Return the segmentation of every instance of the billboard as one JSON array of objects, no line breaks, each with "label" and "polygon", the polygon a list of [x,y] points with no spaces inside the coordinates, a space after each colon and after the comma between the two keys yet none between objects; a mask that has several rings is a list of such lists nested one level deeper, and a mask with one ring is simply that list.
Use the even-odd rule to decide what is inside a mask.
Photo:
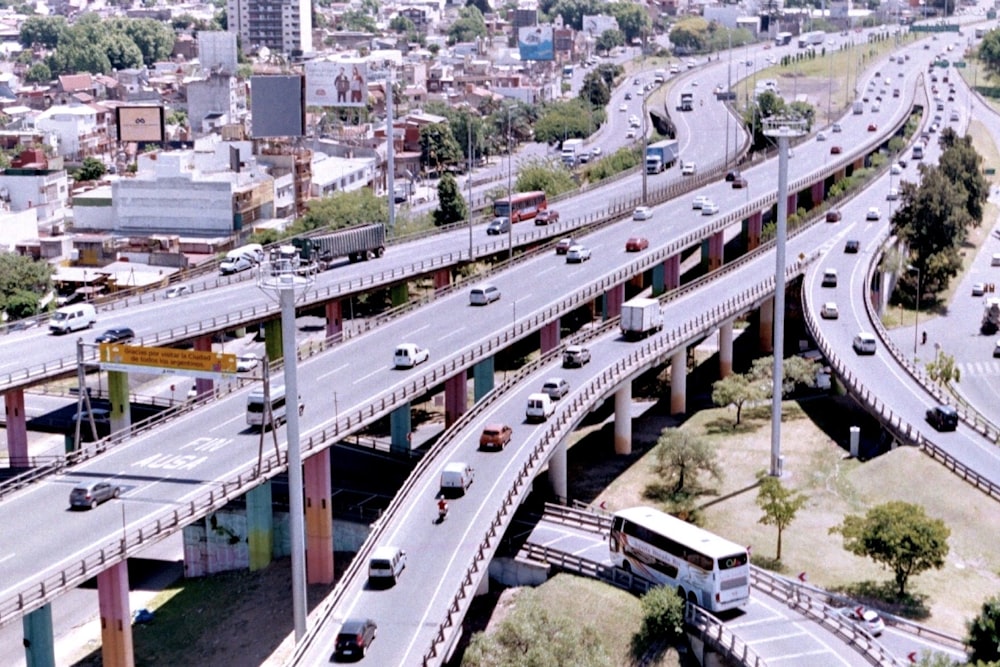
[{"label": "billboard", "polygon": [[582,22],[582,30],[589,38],[597,38],[606,31],[611,30],[618,30],[619,26],[616,18],[606,15],[598,15],[588,16],[584,15]]},{"label": "billboard", "polygon": [[284,137],[296,137],[305,135],[304,81],[302,75],[262,75],[251,77],[251,134],[253,138]]},{"label": "billboard", "polygon": [[520,59],[524,61],[532,60],[537,61],[549,61],[554,60],[554,46],[553,29],[551,25],[534,25],[520,28],[518,34],[518,43]]},{"label": "billboard", "polygon": [[305,63],[306,91],[306,104],[310,106],[333,107],[362,107],[367,105],[368,95],[366,62],[362,60],[339,60],[335,61],[312,61]]},{"label": "billboard", "polygon": [[116,108],[116,127],[119,142],[163,142],[165,134],[164,130],[165,118],[163,106],[123,106]]},{"label": "billboard", "polygon": [[104,370],[135,371],[148,373],[175,374],[206,378],[219,378],[226,374],[236,374],[236,355],[204,351],[192,351],[158,347],[149,347],[101,343],[99,347],[100,366]]}]

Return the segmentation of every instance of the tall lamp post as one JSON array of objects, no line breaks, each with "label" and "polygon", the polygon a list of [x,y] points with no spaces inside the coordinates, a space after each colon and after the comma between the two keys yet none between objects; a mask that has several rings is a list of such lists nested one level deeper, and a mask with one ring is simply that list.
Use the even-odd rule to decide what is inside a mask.
[{"label": "tall lamp post", "polygon": [[783,335],[785,302],[785,257],[787,234],[788,200],[788,155],[790,138],[802,136],[805,132],[805,122],[797,118],[772,118],[764,120],[764,134],[777,140],[779,149],[779,160],[776,243],[774,311],[773,316],[773,355],[772,414],[770,476],[779,478],[782,474],[782,460],[780,448],[784,339]]},{"label": "tall lamp post", "polygon": [[511,113],[510,104],[507,107],[507,136],[508,158],[507,199],[508,197],[508,259],[512,259],[513,253],[512,233],[513,225],[513,207],[512,200],[513,196],[512,189],[512,156],[513,150],[511,128]]},{"label": "tall lamp post", "polygon": [[299,271],[298,261],[273,260],[261,264],[258,276],[258,287],[267,292],[277,294],[281,309],[281,326],[285,392],[292,402],[292,409],[287,410],[287,452],[289,496],[293,618],[296,642],[300,641],[306,634],[307,607],[305,559],[305,539],[302,462],[300,444],[297,373],[295,331],[295,301],[302,296],[313,282],[312,273]]},{"label": "tall lamp post", "polygon": [[918,327],[921,292],[921,273],[919,267],[912,265],[907,265],[907,272],[916,272],[917,276],[916,306],[914,326],[914,337],[913,352],[914,360],[916,362],[918,345]]}]

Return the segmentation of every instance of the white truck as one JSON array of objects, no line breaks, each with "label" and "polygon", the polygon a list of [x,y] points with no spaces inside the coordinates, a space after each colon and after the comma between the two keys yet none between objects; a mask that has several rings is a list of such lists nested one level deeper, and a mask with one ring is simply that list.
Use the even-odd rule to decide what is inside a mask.
[{"label": "white truck", "polygon": [[646,149],[645,158],[646,174],[657,174],[672,166],[677,160],[679,156],[679,142],[674,139],[667,139],[649,145]]},{"label": "white truck", "polygon": [[853,114],[858,115],[863,114],[864,108],[863,102],[859,100],[854,102],[852,108]]},{"label": "white truck", "polygon": [[1000,298],[991,297],[985,300],[984,312],[980,330],[982,334],[987,335],[995,334],[1000,328]]},{"label": "white truck", "polygon": [[809,46],[817,46],[823,44],[826,38],[826,33],[822,31],[812,31],[800,35],[798,41],[798,48],[805,48]]},{"label": "white truck", "polygon": [[658,69],[654,71],[654,83],[661,84],[665,82],[667,75],[666,70],[662,69]]},{"label": "white truck", "polygon": [[663,322],[659,301],[655,299],[640,297],[636,297],[626,302],[622,305],[620,325],[624,337],[628,340],[634,340],[643,338],[653,332],[662,330]]},{"label": "white truck", "polygon": [[567,139],[563,142],[561,156],[562,162],[570,168],[575,167],[583,150],[583,139],[575,138],[573,139]]}]

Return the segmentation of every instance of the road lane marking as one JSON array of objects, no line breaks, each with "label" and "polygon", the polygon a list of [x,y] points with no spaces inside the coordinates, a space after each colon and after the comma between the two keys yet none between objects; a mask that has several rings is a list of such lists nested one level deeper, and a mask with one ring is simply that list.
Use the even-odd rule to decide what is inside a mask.
[{"label": "road lane marking", "polygon": [[375,375],[384,371],[386,369],[378,369],[364,376],[359,377],[355,380],[353,384],[357,384]]},{"label": "road lane marking", "polygon": [[331,376],[335,375],[348,368],[349,364],[343,364],[339,366],[326,373],[321,374],[317,376],[317,379],[324,379]]}]

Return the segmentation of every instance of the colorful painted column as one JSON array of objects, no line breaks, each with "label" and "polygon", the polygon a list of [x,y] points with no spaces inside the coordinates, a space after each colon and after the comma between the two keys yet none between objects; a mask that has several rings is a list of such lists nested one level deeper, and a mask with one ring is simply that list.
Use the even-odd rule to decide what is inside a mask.
[{"label": "colorful painted column", "polygon": [[340,342],[342,339],[343,325],[342,300],[335,300],[327,303],[325,307],[326,331],[326,335],[327,339]]},{"label": "colorful painted column", "polygon": [[101,627],[102,653],[102,664],[106,667],[134,667],[131,618],[128,595],[129,591],[127,561],[122,561],[98,574],[97,581]]},{"label": "colorful painted column", "polygon": [[767,353],[773,352],[773,331],[774,309],[774,299],[771,297],[761,303],[759,310],[759,346],[761,351]]},{"label": "colorful painted column", "polygon": [[559,346],[561,339],[560,321],[557,319],[543,326],[540,331],[540,350],[543,355]]},{"label": "colorful painted column", "polygon": [[687,351],[685,347],[673,354],[671,358],[671,388],[670,407],[672,415],[683,414],[686,412],[686,385],[687,363]]},{"label": "colorful painted column", "polygon": [[27,467],[29,463],[29,455],[23,389],[19,388],[7,389],[4,394],[6,417],[6,436],[8,448],[9,467]]},{"label": "colorful painted column", "polygon": [[330,449],[325,449],[320,452],[307,458],[304,463],[305,511],[307,551],[306,556],[307,583],[312,584],[334,584],[334,552],[332,511],[331,506],[332,491]]},{"label": "colorful painted column", "polygon": [[797,209],[798,197],[797,193],[791,193],[788,195],[787,212],[788,216],[791,216],[797,214]]},{"label": "colorful painted column", "polygon": [[463,371],[458,374],[450,378],[445,381],[445,412],[446,428],[455,423],[464,413],[468,407],[468,395],[466,373]]},{"label": "colorful painted column", "polygon": [[491,356],[480,361],[473,366],[474,394],[474,401],[477,402],[494,389],[495,375],[495,368],[494,357]]},{"label": "colorful painted column", "polygon": [[602,301],[602,319],[607,320],[621,315],[621,307],[624,300],[624,284],[620,284],[614,286],[607,290]]},{"label": "colorful painted column", "polygon": [[390,289],[390,301],[392,306],[395,307],[403,305],[408,302],[409,298],[408,284],[404,282],[394,285]]},{"label": "colorful painted column", "polygon": [[763,212],[758,212],[753,214],[746,220],[745,231],[747,242],[747,246],[748,250],[753,250],[760,246],[761,240],[763,221]]},{"label": "colorful painted column", "polygon": [[820,180],[811,185],[811,198],[813,207],[817,206],[823,202],[825,198],[825,184],[824,180]]},{"label": "colorful painted column", "polygon": [[412,427],[410,405],[411,404],[407,403],[397,408],[390,413],[390,449],[394,452],[409,452],[411,449],[411,431]]},{"label": "colorful painted column", "polygon": [[451,283],[451,272],[450,268],[443,268],[434,272],[433,277],[435,291],[438,291],[448,287]]},{"label": "colorful painted column", "polygon": [[733,322],[729,321],[722,324],[719,329],[719,364],[720,378],[725,378],[732,374],[733,348]]},{"label": "colorful painted column", "polygon": [[[214,388],[214,381],[210,378],[195,378],[195,388],[198,396],[212,393]],[[212,335],[206,335],[195,338],[193,347],[196,351],[207,352],[212,352]],[[114,398],[111,402],[114,403]]]},{"label": "colorful painted column", "polygon": [[56,667],[53,634],[51,604],[47,604],[22,617],[23,635],[23,644],[25,652],[26,667]]},{"label": "colorful painted column", "polygon": [[702,262],[708,271],[713,271],[718,269],[722,266],[724,259],[724,232],[720,230],[714,233],[702,242]]},{"label": "colorful painted column", "polygon": [[270,362],[277,362],[283,359],[283,340],[280,317],[268,321],[264,323],[265,337],[265,352]]},{"label": "colorful painted column", "polygon": [[631,383],[627,382],[614,393],[614,450],[616,455],[627,455],[631,453],[632,446],[631,402]]},{"label": "colorful painted column", "polygon": [[131,424],[128,372],[122,371],[108,371],[107,375],[108,383],[108,394],[111,407],[110,422],[112,431],[127,430]]},{"label": "colorful painted column", "polygon": [[245,493],[249,562],[249,571],[255,571],[263,569],[271,563],[274,538],[271,482],[267,482]]}]

